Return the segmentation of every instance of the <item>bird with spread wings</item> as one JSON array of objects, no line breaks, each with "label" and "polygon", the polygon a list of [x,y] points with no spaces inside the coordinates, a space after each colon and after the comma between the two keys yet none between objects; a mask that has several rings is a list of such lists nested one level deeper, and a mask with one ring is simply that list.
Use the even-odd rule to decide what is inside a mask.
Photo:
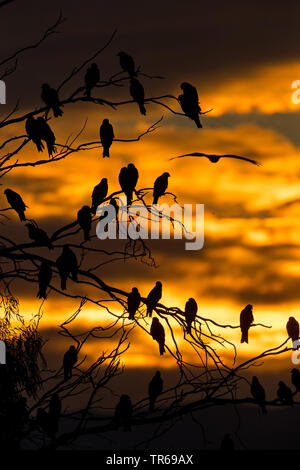
[{"label": "bird with spread wings", "polygon": [[221,158],[233,158],[243,160],[258,166],[262,165],[258,162],[254,160],[250,159],[246,157],[229,154],[221,155],[208,154],[196,152],[192,153],[191,153],[178,156],[174,157],[168,160],[172,160],[185,157],[205,157],[209,159],[211,163],[217,163],[220,159]]}]

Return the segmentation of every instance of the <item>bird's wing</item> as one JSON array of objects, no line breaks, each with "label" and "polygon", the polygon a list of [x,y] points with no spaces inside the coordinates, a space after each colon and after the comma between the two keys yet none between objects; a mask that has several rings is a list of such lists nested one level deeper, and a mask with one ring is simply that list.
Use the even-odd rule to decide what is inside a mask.
[{"label": "bird's wing", "polygon": [[262,165],[258,162],[254,160],[250,159],[246,157],[234,155],[229,154],[227,155],[220,155],[220,158],[233,158],[242,160],[247,161],[255,165],[260,166]]},{"label": "bird's wing", "polygon": [[199,157],[208,157],[208,155],[203,153],[195,152],[193,153],[191,153],[178,156],[171,158],[168,160],[172,160],[176,159],[190,156]]},{"label": "bird's wing", "polygon": [[189,157],[187,156],[198,157],[205,157],[209,158],[210,157],[229,158],[241,159],[242,160],[247,161],[255,165],[260,166],[262,165],[258,162],[254,160],[250,159],[246,157],[239,156],[230,154],[222,155],[212,155],[203,153],[195,152],[193,153],[186,154],[171,158],[171,159],[168,160],[173,160],[178,158]]}]

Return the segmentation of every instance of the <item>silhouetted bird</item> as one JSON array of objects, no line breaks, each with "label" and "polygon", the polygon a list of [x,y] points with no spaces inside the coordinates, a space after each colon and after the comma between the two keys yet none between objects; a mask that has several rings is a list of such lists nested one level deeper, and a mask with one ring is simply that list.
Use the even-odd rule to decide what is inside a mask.
[{"label": "silhouetted bird", "polygon": [[19,215],[20,221],[24,221],[26,220],[25,215],[26,206],[21,197],[18,193],[10,189],[7,189],[3,192],[6,196],[7,200],[10,205],[17,213]]},{"label": "silhouetted bird", "polygon": [[62,409],[61,401],[59,397],[58,393],[54,393],[51,398],[49,404],[49,414],[53,417],[57,419],[59,419],[61,415],[61,407]]},{"label": "silhouetted bird", "polygon": [[121,395],[120,400],[115,409],[115,419],[117,426],[123,426],[124,431],[131,431],[131,422],[133,411],[133,409],[130,397],[127,395]]},{"label": "silhouetted bird", "polygon": [[267,414],[267,410],[265,404],[265,391],[263,387],[256,376],[255,375],[252,379],[251,389],[251,393],[256,402],[260,405],[263,414]]},{"label": "silhouetted bird", "polygon": [[90,67],[87,70],[85,76],[85,81],[86,89],[85,94],[89,97],[91,96],[91,92],[92,88],[96,86],[100,80],[100,72],[98,67],[96,63],[92,63]]},{"label": "silhouetted bird", "polygon": [[25,226],[27,227],[29,238],[34,241],[39,245],[44,246],[48,246],[49,249],[53,249],[53,247],[51,243],[47,233],[44,230],[39,228],[32,223],[26,223]]},{"label": "silhouetted bird", "polygon": [[52,270],[50,265],[46,261],[42,261],[39,272],[38,276],[39,290],[37,294],[37,298],[46,298],[46,291],[51,281],[52,277]]},{"label": "silhouetted bird", "polygon": [[149,411],[154,411],[154,409],[155,403],[159,395],[162,393],[163,389],[163,381],[160,374],[160,371],[157,371],[152,379],[149,384],[148,390],[149,396]]},{"label": "silhouetted bird", "polygon": [[29,116],[26,121],[25,126],[26,132],[28,136],[36,146],[38,151],[41,152],[43,151],[44,147],[43,143],[42,143],[40,134],[39,130],[39,126],[37,121],[33,116]]},{"label": "silhouetted bird", "polygon": [[146,303],[147,307],[147,315],[152,316],[153,309],[155,309],[158,303],[162,296],[162,283],[159,281],[157,281],[155,286],[154,287],[149,293],[147,297]]},{"label": "silhouetted bird", "polygon": [[189,298],[185,305],[185,318],[187,325],[187,333],[191,334],[191,328],[192,324],[195,320],[198,309],[197,303],[194,298]]},{"label": "silhouetted bird", "polygon": [[133,59],[131,56],[124,52],[119,52],[118,54],[120,61],[120,65],[123,70],[124,71],[128,73],[131,78],[136,75],[135,68],[135,64]]},{"label": "silhouetted bird", "polygon": [[115,218],[118,219],[118,215],[119,207],[117,203],[115,198],[111,198],[109,204],[114,207],[115,211]]},{"label": "silhouetted bird", "polygon": [[281,380],[278,384],[279,387],[277,391],[277,394],[280,402],[287,405],[293,406],[293,397],[291,389],[282,381]]},{"label": "silhouetted bird", "polygon": [[133,78],[132,78],[130,82],[130,93],[134,101],[138,104],[140,112],[142,115],[146,115],[146,110],[144,104],[144,90],[143,86],[137,79]]},{"label": "silhouetted bird", "polygon": [[127,303],[127,309],[129,313],[129,319],[134,319],[134,316],[140,305],[140,303],[141,297],[137,288],[135,287],[133,287],[131,293],[128,294]]},{"label": "silhouetted bird", "polygon": [[152,338],[158,342],[159,346],[160,355],[163,355],[165,351],[165,333],[163,325],[159,322],[158,318],[154,317],[156,318],[153,318],[151,327],[150,332]]},{"label": "silhouetted bird", "polygon": [[119,176],[119,181],[121,188],[127,197],[127,205],[131,205],[133,197],[133,192],[135,189],[138,179],[139,175],[137,170],[134,164],[130,163],[125,167],[121,168]]},{"label": "silhouetted bird", "polygon": [[186,116],[193,120],[196,124],[198,128],[202,128],[202,125],[200,121],[199,116],[201,109],[199,105],[199,101],[198,94],[196,88],[187,82],[183,82],[180,86],[184,94],[179,95],[178,99],[182,109]]},{"label": "silhouetted bird", "polygon": [[225,435],[222,441],[221,440],[220,450],[223,451],[233,451],[235,447],[234,446],[234,442],[231,437],[230,434],[225,434]]},{"label": "silhouetted bird", "polygon": [[82,229],[84,233],[84,241],[86,241],[90,240],[90,232],[91,228],[92,220],[91,210],[89,206],[85,205],[77,212],[77,220],[79,225]]},{"label": "silhouetted bird", "polygon": [[[293,317],[289,317],[289,319],[286,325],[286,329],[289,337],[291,338],[293,342],[298,340],[299,338],[299,324],[297,320]],[[293,349],[297,349],[297,347],[293,347]]]},{"label": "silhouetted bird", "polygon": [[215,163],[216,163],[222,158],[231,158],[243,160],[251,163],[257,166],[262,166],[256,161],[245,157],[229,154],[221,155],[207,154],[199,152],[195,152],[187,154],[186,154],[174,157],[168,160],[172,160],[185,157],[190,157],[188,156],[195,157],[204,157],[208,158],[210,162]]},{"label": "silhouetted bird", "polygon": [[61,280],[61,289],[64,290],[66,289],[66,281],[70,274],[74,282],[78,281],[77,275],[78,267],[77,259],[75,254],[66,244],[63,248],[62,254],[57,258],[56,263],[59,273]]},{"label": "silhouetted bird", "polygon": [[76,349],[74,345],[72,345],[66,352],[64,355],[63,361],[64,375],[64,380],[69,380],[72,376],[72,372],[73,368],[77,362],[78,358]]},{"label": "silhouetted bird", "polygon": [[91,212],[96,215],[97,208],[99,205],[103,203],[105,198],[107,195],[108,191],[108,187],[107,178],[102,178],[102,179],[99,184],[94,187],[92,195],[92,203]]},{"label": "silhouetted bird", "polygon": [[108,157],[109,159],[110,155],[109,150],[112,144],[114,137],[114,133],[113,128],[108,119],[104,119],[101,126],[100,127],[100,138],[103,149],[103,158]]},{"label": "silhouetted bird", "polygon": [[55,430],[53,423],[49,415],[46,410],[42,408],[38,408],[37,411],[36,420],[39,426],[43,431],[46,434],[51,438],[53,439],[54,438]]},{"label": "silhouetted bird", "polygon": [[253,309],[252,305],[248,304],[241,312],[240,317],[240,326],[242,334],[241,341],[241,343],[245,342],[248,343],[248,332],[251,325],[254,320],[252,309]]},{"label": "silhouetted bird", "polygon": [[59,100],[58,93],[55,89],[50,87],[49,84],[43,84],[42,87],[42,92],[41,97],[45,104],[53,111],[54,117],[62,116],[63,113],[59,105]]},{"label": "silhouetted bird", "polygon": [[59,399],[58,393],[54,393],[51,398],[49,404],[49,417],[52,424],[52,427],[55,434],[58,430],[58,425],[59,419],[61,415],[61,406],[62,408],[60,397]]},{"label": "silhouetted bird", "polygon": [[165,172],[155,180],[154,184],[153,197],[153,204],[157,204],[158,202],[159,197],[161,197],[165,192],[168,186],[168,177],[170,177],[170,174],[167,172]]},{"label": "silhouetted bird", "polygon": [[300,391],[300,371],[298,369],[294,368],[291,371],[291,379],[292,383],[295,387],[297,391]]},{"label": "silhouetted bird", "polygon": [[56,151],[55,144],[55,136],[52,130],[46,121],[43,117],[38,117],[36,122],[37,124],[37,131],[41,139],[44,140],[47,146],[48,154],[50,158]]}]

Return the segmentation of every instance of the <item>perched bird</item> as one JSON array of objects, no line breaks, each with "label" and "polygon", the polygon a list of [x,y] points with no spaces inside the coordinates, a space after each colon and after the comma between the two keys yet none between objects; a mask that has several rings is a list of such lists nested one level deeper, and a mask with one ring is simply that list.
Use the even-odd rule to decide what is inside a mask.
[{"label": "perched bird", "polygon": [[163,389],[163,381],[160,374],[160,371],[157,371],[152,379],[149,384],[148,390],[149,398],[149,411],[154,411],[154,409],[155,403],[159,395],[162,393]]},{"label": "perched bird", "polygon": [[160,355],[163,355],[165,351],[165,333],[163,325],[159,322],[158,318],[154,317],[152,321],[150,332],[152,338],[158,342],[159,346]]},{"label": "perched bird", "polygon": [[165,192],[168,186],[168,179],[171,175],[167,172],[165,172],[155,180],[154,184],[153,197],[153,204],[157,204],[158,202],[159,197],[161,197]]},{"label": "perched bird", "polygon": [[300,371],[298,369],[294,368],[293,368],[291,372],[291,379],[292,383],[295,387],[297,391],[300,391]]},{"label": "perched bird", "polygon": [[28,231],[29,238],[37,243],[38,245],[42,246],[46,246],[50,249],[54,249],[51,243],[47,233],[42,229],[36,226],[32,223],[26,223],[25,225]]},{"label": "perched bird", "polygon": [[234,449],[234,442],[231,437],[230,434],[225,434],[225,435],[222,441],[221,440],[220,450],[223,451],[233,451]]},{"label": "perched bird", "polygon": [[49,404],[49,415],[57,419],[59,419],[61,415],[61,407],[62,409],[61,401],[59,397],[58,393],[54,393],[51,397]]},{"label": "perched bird", "polygon": [[256,376],[255,375],[252,379],[251,389],[251,393],[256,402],[260,405],[263,414],[267,414],[267,410],[265,404],[265,391],[263,387]]},{"label": "perched bird", "polygon": [[72,370],[75,365],[77,362],[78,358],[76,349],[74,345],[72,345],[66,352],[64,355],[63,360],[64,376],[64,380],[69,380],[72,376]]},{"label": "perched bird", "polygon": [[37,298],[43,298],[45,299],[47,295],[46,294],[47,289],[51,281],[52,277],[52,271],[51,267],[48,262],[44,261],[42,261],[39,272],[38,276],[39,290],[37,294]]},{"label": "perched bird", "polygon": [[134,101],[138,104],[140,112],[142,115],[146,115],[146,110],[144,104],[144,90],[143,86],[137,79],[133,78],[131,78],[130,83],[130,93]]},{"label": "perched bird", "polygon": [[119,176],[119,182],[122,190],[125,194],[127,197],[127,205],[131,205],[133,197],[133,192],[135,189],[138,179],[139,175],[137,170],[134,164],[130,163],[125,167],[121,168]]},{"label": "perched bird", "polygon": [[[286,328],[288,335],[292,340],[292,342],[297,341],[299,338],[299,324],[297,320],[293,317],[289,317],[289,319],[286,325]],[[297,347],[293,347],[293,349],[297,349]]]},{"label": "perched bird", "polygon": [[254,320],[252,309],[253,309],[252,305],[248,304],[241,312],[240,317],[240,326],[242,334],[241,341],[242,344],[244,342],[248,343],[248,331],[251,325]]},{"label": "perched bird", "polygon": [[64,290],[66,289],[66,281],[70,274],[74,282],[78,281],[77,275],[78,267],[77,259],[75,254],[66,244],[63,248],[62,253],[56,260],[56,265],[58,269],[61,280],[61,289]]},{"label": "perched bird", "polygon": [[157,281],[154,287],[149,293],[147,297],[146,303],[147,307],[147,315],[152,316],[153,309],[155,309],[158,303],[162,296],[162,283],[159,281]]},{"label": "perched bird", "polygon": [[92,63],[90,67],[87,70],[85,76],[85,83],[86,89],[85,93],[87,97],[90,97],[92,88],[96,86],[100,80],[100,72],[98,67],[96,63]]},{"label": "perched bird", "polygon": [[52,428],[54,432],[54,434],[57,433],[58,429],[58,425],[59,419],[61,415],[61,401],[58,395],[58,393],[54,393],[51,398],[49,404],[49,418],[51,422]]},{"label": "perched bird", "polygon": [[40,139],[44,140],[47,146],[48,154],[50,158],[56,151],[55,144],[55,136],[52,130],[46,121],[43,117],[38,117],[36,121],[37,131],[40,138]]},{"label": "perched bird", "polygon": [[92,194],[92,200],[91,213],[96,214],[97,207],[101,204],[102,204],[108,192],[108,187],[107,178],[102,178],[102,179],[99,184],[94,187]]},{"label": "perched bird", "polygon": [[101,126],[100,127],[100,138],[103,149],[103,158],[108,157],[109,159],[110,155],[109,150],[112,144],[114,137],[114,133],[113,128],[108,119],[104,119]]},{"label": "perched bird", "polygon": [[77,221],[79,225],[82,229],[84,233],[84,241],[86,241],[90,240],[90,232],[91,228],[92,220],[91,210],[89,206],[85,205],[77,212]]},{"label": "perched bird", "polygon": [[27,207],[21,197],[18,193],[10,189],[7,189],[3,192],[6,196],[7,200],[10,205],[17,213],[19,215],[20,221],[24,221],[26,220],[25,213],[26,207]]},{"label": "perched bird", "polygon": [[59,100],[58,93],[55,89],[50,87],[49,84],[43,84],[42,87],[42,92],[41,97],[45,104],[53,111],[54,117],[62,116],[63,113],[59,105]]},{"label": "perched bird", "polygon": [[137,288],[135,287],[133,287],[131,293],[128,294],[127,301],[127,309],[129,313],[129,319],[134,319],[134,316],[140,305],[141,296]]},{"label": "perched bird", "polygon": [[202,125],[200,121],[199,116],[201,112],[201,109],[199,105],[199,101],[198,94],[196,88],[187,82],[183,82],[180,86],[184,94],[179,95],[178,99],[184,114],[195,122],[198,128],[202,128]]},{"label": "perched bird", "polygon": [[287,405],[293,406],[293,395],[291,389],[282,381],[281,380],[278,384],[279,387],[277,391],[277,394],[280,402]]},{"label": "perched bird", "polygon": [[138,171],[134,164],[133,163],[129,163],[127,166],[127,170],[129,189],[130,187],[132,194],[135,189],[138,181],[139,175]]},{"label": "perched bird", "polygon": [[39,131],[39,126],[37,121],[33,116],[29,116],[26,121],[25,126],[26,132],[28,136],[36,146],[38,151],[42,152],[44,148],[43,142],[42,144],[41,137]]},{"label": "perched bird", "polygon": [[190,334],[191,334],[191,326],[192,324],[195,320],[198,309],[197,303],[194,298],[189,298],[185,305],[185,318],[187,325],[187,333]]},{"label": "perched bird", "polygon": [[49,437],[54,438],[55,430],[54,430],[52,421],[47,411],[42,408],[38,408],[37,411],[36,420],[38,425],[42,430],[43,432],[49,436]]},{"label": "perched bird", "polygon": [[131,78],[136,75],[135,68],[135,64],[133,59],[131,56],[124,52],[119,52],[118,54],[120,62],[120,65],[123,70],[124,71],[128,73]]},{"label": "perched bird", "polygon": [[117,426],[123,426],[124,431],[131,431],[131,422],[133,411],[133,409],[130,397],[127,395],[121,395],[120,400],[115,409],[115,419]]},{"label": "perched bird", "polygon": [[207,154],[199,152],[192,152],[194,153],[190,153],[174,157],[168,160],[172,160],[185,157],[190,157],[188,156],[195,157],[206,157],[209,161],[213,163],[217,163],[221,158],[231,158],[243,160],[253,164],[257,166],[262,166],[257,161],[250,159],[246,157],[229,154],[221,155]]}]

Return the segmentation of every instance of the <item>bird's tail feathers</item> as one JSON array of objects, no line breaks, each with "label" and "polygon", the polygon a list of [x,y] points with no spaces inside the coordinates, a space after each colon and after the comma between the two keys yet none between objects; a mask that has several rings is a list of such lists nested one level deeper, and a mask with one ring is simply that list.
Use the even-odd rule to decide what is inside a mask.
[{"label": "bird's tail feathers", "polygon": [[245,343],[244,342],[248,343],[248,330],[244,332],[242,332],[242,334],[241,343]]},{"label": "bird's tail feathers", "polygon": [[143,103],[139,103],[139,108],[142,115],[146,115],[146,109]]},{"label": "bird's tail feathers", "polygon": [[159,343],[159,347],[160,355],[162,355],[166,352],[165,351],[164,343],[160,342]]},{"label": "bird's tail feathers", "polygon": [[40,288],[36,296],[37,298],[41,299],[43,299],[41,298],[46,299],[46,291],[44,289]]},{"label": "bird's tail feathers", "polygon": [[26,221],[26,217],[25,216],[24,211],[22,211],[18,212],[18,214],[21,222],[22,221]]},{"label": "bird's tail feathers", "polygon": [[104,147],[103,145],[103,158],[107,157],[108,158],[110,157],[109,148],[110,147]]},{"label": "bird's tail feathers", "polygon": [[198,128],[202,128],[203,127],[200,121],[199,117],[198,115],[195,119],[195,122]]}]

